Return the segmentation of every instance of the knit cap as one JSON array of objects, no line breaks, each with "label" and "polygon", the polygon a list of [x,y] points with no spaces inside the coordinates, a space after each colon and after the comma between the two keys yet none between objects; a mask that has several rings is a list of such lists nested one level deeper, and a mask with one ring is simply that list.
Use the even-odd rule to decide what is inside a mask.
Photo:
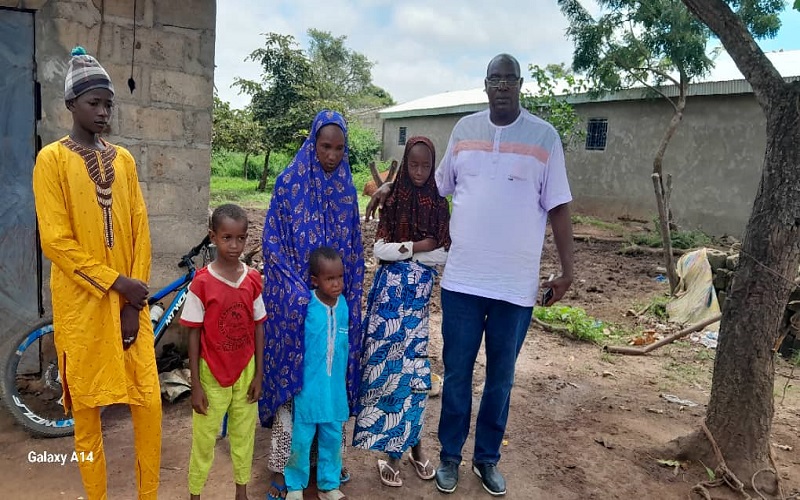
[{"label": "knit cap", "polygon": [[112,83],[108,74],[95,58],[87,54],[83,47],[78,46],[73,49],[71,53],[72,57],[69,63],[65,83],[65,102],[74,99],[88,91],[100,88],[108,89],[113,95],[114,91]]}]

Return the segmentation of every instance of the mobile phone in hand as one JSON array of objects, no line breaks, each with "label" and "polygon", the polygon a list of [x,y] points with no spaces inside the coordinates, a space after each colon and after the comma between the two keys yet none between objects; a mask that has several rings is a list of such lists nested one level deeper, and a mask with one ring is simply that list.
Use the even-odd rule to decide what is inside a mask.
[{"label": "mobile phone in hand", "polygon": [[552,299],[553,295],[553,291],[552,288],[548,288],[544,290],[541,301],[541,306],[546,306],[548,302]]},{"label": "mobile phone in hand", "polygon": [[[541,301],[541,306],[546,306],[547,303],[552,299],[553,295],[553,289],[551,288],[547,288],[543,290],[543,293]],[[554,277],[554,274],[551,274],[549,278],[548,277],[548,282],[552,281]]]}]

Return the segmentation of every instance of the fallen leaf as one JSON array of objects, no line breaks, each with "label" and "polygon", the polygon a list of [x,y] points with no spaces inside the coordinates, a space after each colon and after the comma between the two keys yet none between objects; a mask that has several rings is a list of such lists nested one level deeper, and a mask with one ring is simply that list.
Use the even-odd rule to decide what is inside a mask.
[{"label": "fallen leaf", "polygon": [[603,377],[615,377],[615,376],[612,372],[608,371],[604,371],[602,374]]},{"label": "fallen leaf", "polygon": [[701,461],[700,463],[703,465],[709,478],[709,480],[713,481],[716,479],[716,475],[715,471],[711,469],[707,466]]},{"label": "fallen leaf", "polygon": [[774,446],[779,449],[786,451],[792,451],[794,447],[787,445],[773,443],[773,447]]},{"label": "fallen leaf", "polygon": [[505,439],[502,442],[502,444],[503,446],[507,446],[509,443],[509,441]]},{"label": "fallen leaf", "polygon": [[656,461],[661,465],[667,466],[670,467],[678,467],[682,464],[678,461],[676,460],[672,460],[660,459]]},{"label": "fallen leaf", "polygon": [[653,408],[647,408],[646,411],[657,414],[664,414],[664,410]]}]

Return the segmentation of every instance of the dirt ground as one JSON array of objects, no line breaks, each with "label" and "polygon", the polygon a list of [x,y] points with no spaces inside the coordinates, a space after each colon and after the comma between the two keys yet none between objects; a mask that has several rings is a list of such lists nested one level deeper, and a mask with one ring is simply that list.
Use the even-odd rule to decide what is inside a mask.
[{"label": "dirt ground", "polygon": [[[714,351],[685,341],[662,348],[643,358],[604,355],[600,346],[573,341],[532,327],[518,362],[501,468],[507,478],[509,499],[687,499],[691,488],[706,474],[698,463],[676,472],[658,464],[656,460],[674,458],[657,454],[659,447],[698,428],[708,399]],[[644,321],[624,315],[667,290],[657,279],[658,255],[620,255],[621,243],[589,238],[576,239],[576,281],[564,303],[585,308],[591,316],[633,331]],[[0,497],[4,499],[80,499],[83,493],[76,465],[69,462],[65,465],[28,463],[28,452],[72,453],[72,439],[42,440],[30,438],[4,410],[0,414]],[[375,454],[349,449],[344,460],[354,479],[341,489],[352,499],[490,498],[470,469],[472,442],[466,444],[458,490],[448,497],[439,494],[432,482],[419,481],[406,458],[402,465],[403,489],[388,488],[379,483]],[[773,431],[775,461],[787,496],[800,492],[800,392],[793,384],[780,404],[790,367],[779,361],[776,379],[776,409]],[[187,498],[187,468],[191,438],[191,406],[185,398],[174,404],[164,404],[162,469],[160,499]],[[135,499],[132,427],[125,408],[112,408],[103,415],[110,495],[114,499]],[[233,497],[232,473],[227,440],[218,443],[215,463],[203,498],[224,499]],[[269,476],[266,469],[270,438],[268,429],[258,429],[250,499],[264,498]],[[435,373],[442,373],[439,294],[432,301],[431,356]],[[438,463],[436,434],[441,400],[430,399],[424,443],[434,464]],[[558,271],[557,254],[549,237],[542,261],[542,277]],[[484,376],[483,359],[479,359],[474,378],[473,409],[477,411]],[[685,408],[666,401],[660,395],[671,394],[700,404]],[[253,211],[253,242],[259,242],[263,214]],[[576,235],[610,236],[596,227],[576,226]],[[365,248],[370,249],[375,223],[365,223]],[[371,282],[373,266],[370,262],[367,281]],[[792,447],[789,452],[777,445]]]}]

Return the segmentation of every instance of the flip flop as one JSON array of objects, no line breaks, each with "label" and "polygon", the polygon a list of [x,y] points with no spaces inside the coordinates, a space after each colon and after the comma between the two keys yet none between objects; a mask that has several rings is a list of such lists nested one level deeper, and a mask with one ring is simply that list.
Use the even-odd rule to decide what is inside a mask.
[{"label": "flip flop", "polygon": [[351,477],[350,473],[347,469],[343,467],[341,471],[340,478],[340,484],[344,484],[350,481]]},{"label": "flip flop", "polygon": [[[390,487],[400,487],[403,485],[403,481],[399,477],[400,471],[392,468],[387,461],[380,459],[378,462],[378,466],[380,479],[383,484]],[[386,479],[384,472],[387,468],[392,474],[393,479]]]},{"label": "flip flop", "polygon": [[413,465],[416,473],[420,479],[425,480],[430,480],[434,478],[436,474],[435,469],[432,469],[430,473],[426,475],[425,472],[428,468],[431,462],[428,459],[423,465],[423,463],[414,459],[412,454],[409,454],[409,458]]},{"label": "flip flop", "polygon": [[285,484],[281,486],[276,483],[277,482],[271,481],[271,488],[274,488],[278,492],[278,496],[273,496],[268,490],[267,495],[267,500],[283,500],[288,497],[283,494],[287,492],[287,487]]},{"label": "flip flop", "polygon": [[304,496],[303,495],[303,490],[295,490],[287,493],[286,500],[303,500]]}]

